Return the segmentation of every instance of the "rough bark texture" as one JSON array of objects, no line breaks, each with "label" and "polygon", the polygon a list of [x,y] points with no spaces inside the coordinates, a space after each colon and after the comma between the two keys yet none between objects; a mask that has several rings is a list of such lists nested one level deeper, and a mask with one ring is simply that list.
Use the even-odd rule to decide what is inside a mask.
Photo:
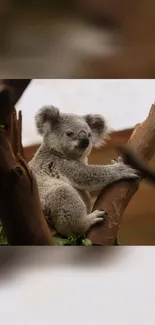
[{"label": "rough bark texture", "polygon": [[[93,243],[99,245],[114,245],[115,239],[116,239],[124,211],[132,197],[138,189],[140,182],[138,181],[121,181],[114,184],[101,192],[94,205],[94,209],[105,209],[108,213],[107,221],[106,219],[102,224],[94,226],[88,233],[88,236]],[[155,152],[155,105],[152,105],[150,112],[147,118],[141,125],[139,124],[135,129],[128,142],[129,147],[131,147],[134,153],[146,161],[149,161],[153,156]]]},{"label": "rough bark texture", "polygon": [[0,87],[0,185],[0,215],[5,231],[9,245],[52,245],[53,243],[51,234],[41,209],[38,192],[36,183],[24,159],[21,136],[22,127],[22,119],[21,112],[19,113],[19,117],[16,116],[16,110],[12,106],[12,100],[10,100],[9,93],[7,89],[1,86]]}]

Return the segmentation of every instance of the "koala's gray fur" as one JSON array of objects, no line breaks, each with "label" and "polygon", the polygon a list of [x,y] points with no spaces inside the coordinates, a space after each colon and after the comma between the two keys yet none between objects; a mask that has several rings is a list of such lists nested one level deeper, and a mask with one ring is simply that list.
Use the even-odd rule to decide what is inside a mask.
[{"label": "koala's gray fur", "polygon": [[46,217],[50,219],[55,229],[61,234],[68,237],[74,234],[78,234],[86,232],[92,225],[102,221],[107,212],[103,211],[92,211],[91,201],[89,192],[102,189],[108,185],[122,179],[138,178],[136,171],[124,164],[122,159],[105,166],[91,165],[87,165],[87,158],[93,146],[98,147],[102,142],[106,136],[107,130],[104,118],[99,115],[92,115],[80,116],[72,114],[67,114],[61,113],[56,107],[51,106],[41,108],[36,115],[35,120],[38,131],[43,137],[43,142],[33,158],[29,163],[29,167],[36,178],[39,190],[40,199],[42,208]]}]

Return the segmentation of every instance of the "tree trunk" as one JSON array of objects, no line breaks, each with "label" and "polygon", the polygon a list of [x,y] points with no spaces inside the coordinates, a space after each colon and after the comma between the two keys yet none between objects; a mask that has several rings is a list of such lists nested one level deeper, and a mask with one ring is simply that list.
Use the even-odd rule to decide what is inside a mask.
[{"label": "tree trunk", "polygon": [[[106,220],[102,223],[91,228],[87,235],[90,240],[95,244],[100,245],[114,245],[120,226],[123,214],[128,204],[138,189],[141,181],[120,181],[102,191],[99,195],[94,205],[94,209],[103,209],[108,212],[108,216]],[[151,108],[148,116],[142,124],[138,124],[132,134],[128,142],[128,144],[132,149],[135,154],[143,160],[149,161],[155,153],[155,105],[153,104]]]},{"label": "tree trunk", "polygon": [[[20,95],[15,90],[16,97],[10,97],[10,93],[8,89],[3,86],[0,86],[0,185],[0,214],[9,245],[53,245],[52,236],[43,214],[40,204],[39,196],[36,182],[23,157],[23,152],[21,135],[22,125],[22,116],[20,111],[17,119],[16,111],[12,105],[12,100],[18,99]],[[20,94],[22,92],[20,87]]]}]

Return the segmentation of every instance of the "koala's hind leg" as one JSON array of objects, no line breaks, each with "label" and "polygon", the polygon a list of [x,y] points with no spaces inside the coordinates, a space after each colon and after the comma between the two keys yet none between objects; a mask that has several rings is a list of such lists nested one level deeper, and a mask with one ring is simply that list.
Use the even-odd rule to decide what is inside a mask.
[{"label": "koala's hind leg", "polygon": [[87,215],[86,207],[84,203],[79,195],[76,190],[75,190],[70,186],[65,184],[59,186],[50,194],[46,198],[46,203],[48,206],[49,215],[47,216],[52,218],[52,222],[57,231],[62,235],[66,237],[73,235],[77,235],[86,232],[90,227],[99,222],[103,221],[103,219],[106,214],[104,211],[99,211],[97,210]]}]

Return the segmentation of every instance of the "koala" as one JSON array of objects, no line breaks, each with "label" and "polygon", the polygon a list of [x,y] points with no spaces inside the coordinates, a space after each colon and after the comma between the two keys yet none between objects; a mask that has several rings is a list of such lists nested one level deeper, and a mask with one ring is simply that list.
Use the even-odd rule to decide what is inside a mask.
[{"label": "koala", "polygon": [[106,211],[92,211],[90,192],[100,190],[117,181],[125,179],[138,179],[137,171],[124,164],[121,158],[108,165],[88,165],[88,157],[93,147],[98,147],[103,145],[108,133],[106,124],[104,118],[99,115],[92,115],[90,114],[83,116],[72,114],[61,113],[58,108],[51,106],[45,106],[38,111],[35,117],[36,127],[43,140],[41,145],[28,165],[36,179],[38,186],[41,205],[43,211],[46,218],[57,231],[62,236],[67,237],[84,233],[92,226],[104,220],[107,215]]}]

